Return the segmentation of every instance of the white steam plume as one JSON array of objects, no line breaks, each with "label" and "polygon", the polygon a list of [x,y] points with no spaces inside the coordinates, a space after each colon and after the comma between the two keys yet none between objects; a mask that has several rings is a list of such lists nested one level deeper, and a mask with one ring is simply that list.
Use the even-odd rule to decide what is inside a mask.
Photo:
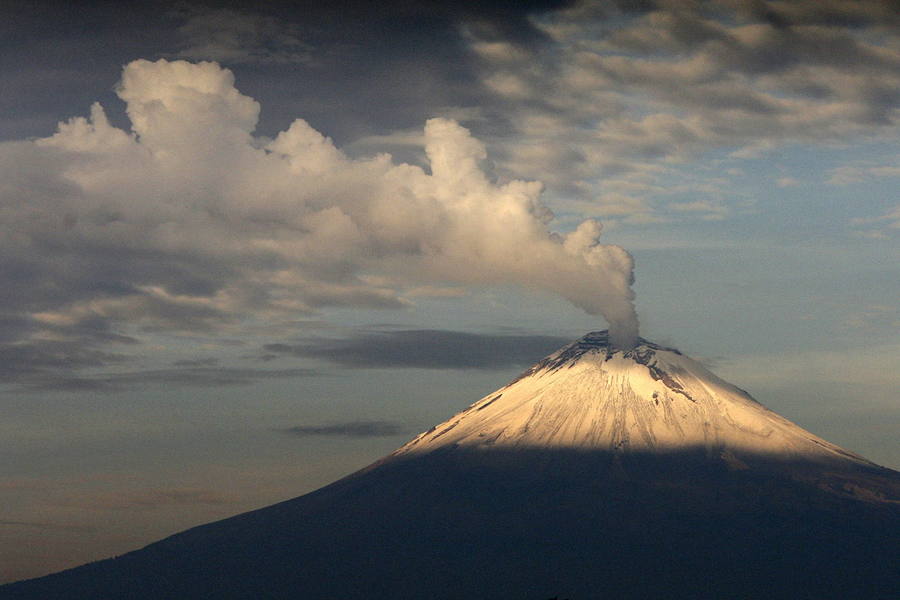
[{"label": "white steam plume", "polygon": [[[622,247],[599,244],[600,224],[588,220],[563,237],[547,229],[553,215],[540,203],[541,183],[521,181],[498,184],[490,181],[478,164],[486,155],[484,146],[455,121],[434,118],[425,125],[425,147],[432,172],[407,164],[395,164],[389,155],[353,161],[301,119],[269,142],[253,136],[260,105],[235,89],[232,73],[216,64],[136,60],[125,67],[118,94],[125,101],[133,132],[112,127],[99,104],[92,106],[91,116],[62,123],[54,137],[0,145],[1,214],[0,253],[28,260],[38,276],[15,285],[26,286],[24,311],[46,323],[75,323],[91,318],[160,329],[233,327],[248,315],[273,319],[330,305],[402,306],[404,290],[441,283],[464,285],[513,284],[556,292],[591,314],[600,314],[608,321],[615,344],[629,348],[638,336],[632,289],[633,261]],[[50,278],[58,284],[50,291],[40,278]]]}]

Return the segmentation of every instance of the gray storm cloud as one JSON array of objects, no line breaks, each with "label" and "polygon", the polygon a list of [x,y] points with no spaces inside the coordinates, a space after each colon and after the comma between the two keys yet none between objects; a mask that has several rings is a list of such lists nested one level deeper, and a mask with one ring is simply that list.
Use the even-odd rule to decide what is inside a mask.
[{"label": "gray storm cloud", "polygon": [[603,316],[621,347],[630,345],[638,333],[632,293],[633,261],[619,246],[600,244],[600,223],[587,220],[565,236],[548,229],[552,214],[541,202],[542,184],[520,180],[497,184],[480,167],[486,148],[456,121],[432,118],[425,124],[424,137],[430,172],[416,165],[395,163],[388,154],[353,161],[300,118],[273,140],[253,137],[260,104],[236,90],[231,72],[212,62],[136,60],[125,67],[117,93],[125,101],[132,132],[112,126],[98,103],[87,118],[71,118],[51,138],[0,144],[0,176],[2,180],[2,275],[4,287],[18,286],[12,312],[25,320],[23,339],[54,335],[61,339],[91,322],[95,329],[128,328],[154,331],[237,330],[247,318],[279,319],[329,306],[400,307],[410,303],[403,294],[414,288],[447,283],[464,286],[510,284],[557,293],[589,313]]}]

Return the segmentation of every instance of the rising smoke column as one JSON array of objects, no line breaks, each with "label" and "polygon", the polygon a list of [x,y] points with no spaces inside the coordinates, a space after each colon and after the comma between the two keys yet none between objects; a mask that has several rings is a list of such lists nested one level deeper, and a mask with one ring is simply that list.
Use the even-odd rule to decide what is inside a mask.
[{"label": "rising smoke column", "polygon": [[[555,292],[586,311],[606,318],[616,346],[631,347],[638,333],[632,293],[633,261],[625,249],[599,243],[600,224],[589,219],[565,236],[550,231],[551,212],[541,203],[542,184],[531,181],[492,182],[481,167],[486,148],[458,123],[447,119],[429,119],[423,133],[429,168],[395,162],[387,153],[355,161],[300,118],[273,140],[253,136],[260,104],[236,90],[232,73],[216,64],[137,60],[126,66],[117,93],[126,104],[131,132],[112,126],[99,103],[92,106],[90,118],[72,118],[49,138],[0,145],[0,179],[6,182],[0,197],[3,261],[27,260],[35,278],[6,283],[28,300],[18,307],[19,315],[45,327],[128,329],[234,331],[245,318],[286,321],[327,306],[396,307],[408,305],[404,291],[437,283],[471,286],[506,284]],[[52,291],[40,281],[55,281]]]},{"label": "rising smoke column", "polygon": [[600,244],[601,225],[596,220],[586,220],[568,235],[560,236],[547,229],[553,214],[539,201],[543,186],[537,182],[513,181],[500,186],[490,182],[478,163],[487,156],[484,146],[456,122],[445,119],[430,119],[425,126],[425,150],[431,169],[428,194],[434,197],[448,219],[438,250],[425,258],[429,266],[449,280],[464,283],[508,283],[555,292],[590,314],[601,315],[607,320],[615,345],[630,349],[638,336],[638,323],[633,302],[633,259],[622,247]]}]

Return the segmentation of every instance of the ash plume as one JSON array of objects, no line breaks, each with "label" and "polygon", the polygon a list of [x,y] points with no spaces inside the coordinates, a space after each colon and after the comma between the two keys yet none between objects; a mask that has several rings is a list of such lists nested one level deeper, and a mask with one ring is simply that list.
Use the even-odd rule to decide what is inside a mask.
[{"label": "ash plume", "polygon": [[600,243],[601,224],[588,219],[564,236],[549,229],[553,214],[541,203],[542,184],[534,181],[494,182],[480,165],[487,155],[485,146],[455,120],[429,119],[422,134],[429,168],[396,162],[387,154],[353,160],[301,118],[272,139],[253,136],[261,105],[235,88],[233,73],[213,62],[135,60],[126,66],[116,93],[126,104],[131,132],[112,125],[99,102],[91,106],[90,115],[63,122],[52,137],[0,144],[0,180],[5,181],[0,202],[4,216],[0,229],[0,273],[30,272],[30,278],[3,282],[17,293],[7,310],[30,323],[26,337],[14,340],[16,349],[46,328],[76,332],[89,322],[95,328],[170,332],[231,330],[247,319],[286,320],[330,306],[394,308],[408,306],[407,290],[448,283],[460,286],[514,285],[557,293],[585,311],[605,317],[618,346],[629,347],[638,333],[631,289],[633,260],[623,248]]}]

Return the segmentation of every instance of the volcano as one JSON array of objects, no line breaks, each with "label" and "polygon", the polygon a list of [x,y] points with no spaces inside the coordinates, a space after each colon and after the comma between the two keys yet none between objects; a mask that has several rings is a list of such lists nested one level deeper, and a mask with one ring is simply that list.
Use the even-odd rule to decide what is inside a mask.
[{"label": "volcano", "polygon": [[828,442],[771,411],[679,351],[642,340],[628,351],[612,346],[607,332],[593,332],[543,359],[512,382],[417,437],[371,466],[305,496],[186,531],[123,556],[0,588],[0,598],[116,598],[490,599],[716,598],[900,598],[900,474]]}]

